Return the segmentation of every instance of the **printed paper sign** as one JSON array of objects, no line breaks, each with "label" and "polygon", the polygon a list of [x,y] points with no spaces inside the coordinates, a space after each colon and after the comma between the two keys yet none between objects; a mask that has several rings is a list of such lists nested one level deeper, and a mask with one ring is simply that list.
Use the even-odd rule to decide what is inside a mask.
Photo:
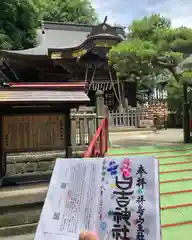
[{"label": "printed paper sign", "polygon": [[158,162],[155,158],[149,156],[139,157],[115,157],[109,158],[83,159],[57,159],[44,205],[35,238],[35,240],[77,240],[81,231],[94,231],[98,236],[98,240],[160,240],[160,224]]}]

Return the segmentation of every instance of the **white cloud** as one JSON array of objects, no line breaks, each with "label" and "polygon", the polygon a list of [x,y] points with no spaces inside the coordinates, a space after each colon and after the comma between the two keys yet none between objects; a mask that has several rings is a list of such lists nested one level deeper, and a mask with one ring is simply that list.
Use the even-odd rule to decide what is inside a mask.
[{"label": "white cloud", "polygon": [[192,27],[192,16],[191,12],[192,6],[192,0],[92,0],[94,6],[99,14],[100,20],[103,20],[105,16],[108,16],[108,22],[111,24],[116,23],[121,24],[125,26],[129,25],[133,19],[137,19],[143,16],[149,15],[152,13],[159,13],[171,19],[173,27],[177,27],[182,26]]}]

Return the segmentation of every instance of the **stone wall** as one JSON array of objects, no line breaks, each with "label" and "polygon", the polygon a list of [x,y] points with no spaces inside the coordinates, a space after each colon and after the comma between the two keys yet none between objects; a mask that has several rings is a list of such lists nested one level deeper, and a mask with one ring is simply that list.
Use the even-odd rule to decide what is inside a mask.
[{"label": "stone wall", "polygon": [[167,103],[163,103],[162,101],[162,103],[157,101],[158,102],[154,102],[150,105],[144,108],[145,109],[144,113],[145,113],[144,115],[146,119],[154,119],[154,115],[158,116],[159,118],[163,119],[165,118],[163,117],[168,115],[168,108]]},{"label": "stone wall", "polygon": [[32,173],[51,173],[54,167],[55,161],[57,157],[64,157],[66,153],[59,151],[60,152],[55,151],[53,152],[45,152],[27,153],[11,154],[7,155],[7,172],[6,176],[21,175],[21,174]]}]

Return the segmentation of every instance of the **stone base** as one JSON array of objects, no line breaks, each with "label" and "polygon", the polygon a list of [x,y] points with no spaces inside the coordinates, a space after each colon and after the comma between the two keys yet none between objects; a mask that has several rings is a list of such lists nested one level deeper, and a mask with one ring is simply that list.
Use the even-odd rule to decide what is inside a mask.
[{"label": "stone base", "polygon": [[56,158],[59,157],[64,157],[65,153],[61,151],[50,151],[46,152],[35,152],[25,153],[7,154],[7,171],[6,176],[19,175],[33,173],[38,173],[36,172],[42,173],[49,172],[53,170]]},{"label": "stone base", "polygon": [[[65,158],[65,152],[63,151],[47,151],[45,152],[35,152],[23,153],[7,154],[7,160],[6,158],[7,164],[7,170],[6,174],[5,179],[10,178],[15,178],[23,176],[33,176],[49,175],[51,174],[54,167],[56,158],[59,157]],[[85,146],[84,148],[73,150],[73,157],[82,157],[83,153],[86,151],[87,147]]]}]

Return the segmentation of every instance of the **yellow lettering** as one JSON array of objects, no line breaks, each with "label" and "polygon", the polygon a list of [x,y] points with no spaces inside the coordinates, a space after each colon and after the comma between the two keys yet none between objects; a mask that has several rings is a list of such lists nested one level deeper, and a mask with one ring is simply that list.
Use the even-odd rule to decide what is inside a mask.
[{"label": "yellow lettering", "polygon": [[102,47],[109,48],[113,46],[113,44],[109,42],[105,41],[95,41],[95,47]]},{"label": "yellow lettering", "polygon": [[79,49],[81,50],[74,51],[72,54],[73,57],[80,57],[88,52],[87,51],[86,49]]},{"label": "yellow lettering", "polygon": [[60,53],[52,53],[51,55],[51,59],[61,59],[62,58],[62,54]]}]

